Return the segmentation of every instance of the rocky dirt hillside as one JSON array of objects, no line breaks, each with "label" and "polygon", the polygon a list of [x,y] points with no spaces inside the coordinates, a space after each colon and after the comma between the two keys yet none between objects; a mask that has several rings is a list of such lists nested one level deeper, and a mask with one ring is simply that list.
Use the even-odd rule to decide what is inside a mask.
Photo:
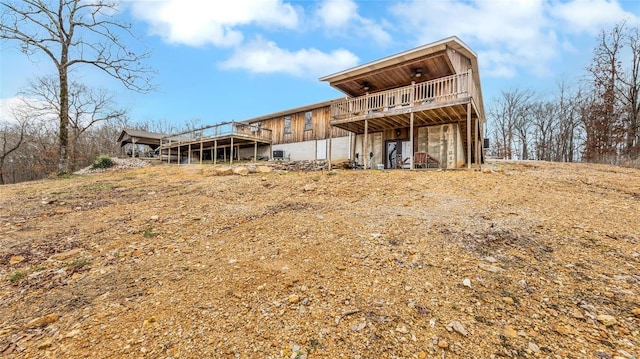
[{"label": "rocky dirt hillside", "polygon": [[279,172],[216,176],[225,173],[210,166],[160,166],[114,171],[0,187],[0,358],[547,358],[640,358],[640,171],[602,165],[494,162],[481,171],[387,171]]}]

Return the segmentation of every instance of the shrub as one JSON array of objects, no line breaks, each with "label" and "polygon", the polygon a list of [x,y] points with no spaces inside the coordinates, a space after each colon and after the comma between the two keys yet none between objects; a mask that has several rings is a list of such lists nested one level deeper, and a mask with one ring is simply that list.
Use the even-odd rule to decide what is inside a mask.
[{"label": "shrub", "polygon": [[113,166],[114,164],[113,160],[108,156],[106,155],[101,155],[93,162],[92,167],[95,168],[108,168]]},{"label": "shrub", "polygon": [[21,271],[17,271],[10,275],[9,278],[11,283],[14,283],[18,281],[26,275],[26,273]]}]

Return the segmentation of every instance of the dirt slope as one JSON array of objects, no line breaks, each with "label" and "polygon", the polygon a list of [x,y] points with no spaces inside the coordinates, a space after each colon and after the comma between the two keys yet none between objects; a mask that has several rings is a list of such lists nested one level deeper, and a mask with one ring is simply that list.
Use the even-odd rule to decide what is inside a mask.
[{"label": "dirt slope", "polygon": [[239,176],[213,176],[212,166],[157,166],[0,187],[0,357],[15,358],[453,358],[640,358],[640,171],[600,165],[496,162],[489,165],[492,171],[393,171],[277,172]]}]

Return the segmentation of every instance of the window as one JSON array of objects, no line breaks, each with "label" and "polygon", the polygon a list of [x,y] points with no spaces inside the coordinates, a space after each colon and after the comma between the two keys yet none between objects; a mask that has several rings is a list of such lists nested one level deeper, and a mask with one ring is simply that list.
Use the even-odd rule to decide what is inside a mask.
[{"label": "window", "polygon": [[305,131],[314,129],[313,128],[312,125],[312,111],[309,111],[305,113],[305,120],[304,129]]},{"label": "window", "polygon": [[291,117],[289,116],[285,116],[284,119],[284,134],[290,134],[291,132]]}]

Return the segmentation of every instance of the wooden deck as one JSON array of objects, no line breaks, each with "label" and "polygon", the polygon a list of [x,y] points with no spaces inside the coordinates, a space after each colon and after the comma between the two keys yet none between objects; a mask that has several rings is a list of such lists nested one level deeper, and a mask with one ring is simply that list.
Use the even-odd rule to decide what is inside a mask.
[{"label": "wooden deck", "polygon": [[421,83],[347,99],[331,105],[332,120],[331,125],[356,133],[364,133],[365,120],[368,120],[368,132],[374,132],[392,128],[409,127],[412,113],[414,117],[414,127],[466,121],[468,114],[468,103],[472,103],[471,110],[471,119],[478,119],[478,110],[474,100],[477,90],[470,80],[472,74],[468,72]]},{"label": "wooden deck", "polygon": [[202,163],[204,155],[208,150],[211,154],[210,157],[214,164],[217,162],[218,154],[218,150],[223,150],[225,162],[229,157],[229,163],[233,162],[234,153],[238,153],[239,149],[254,146],[254,158],[257,158],[257,147],[260,145],[272,145],[272,137],[271,130],[252,124],[238,123],[233,121],[200,128],[164,137],[161,141],[161,145],[159,149],[160,158],[169,163],[187,158],[189,164],[195,160],[191,157],[194,151],[199,153],[197,160]]}]

